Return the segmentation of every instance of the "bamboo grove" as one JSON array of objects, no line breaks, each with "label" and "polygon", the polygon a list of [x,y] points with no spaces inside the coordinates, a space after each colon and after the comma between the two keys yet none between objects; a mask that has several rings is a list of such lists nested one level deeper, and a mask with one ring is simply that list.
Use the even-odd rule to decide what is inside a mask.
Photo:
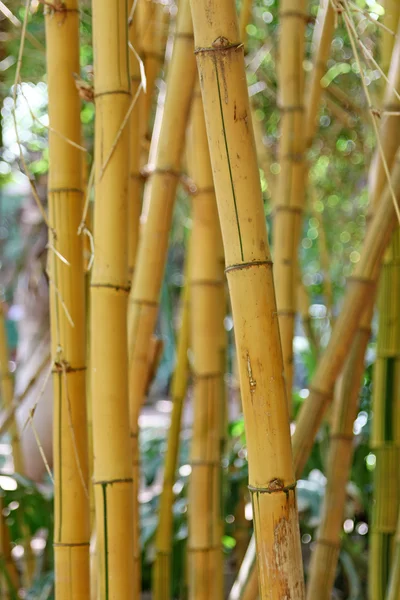
[{"label": "bamboo grove", "polygon": [[[58,600],[209,600],[327,600],[334,598],[397,600],[400,594],[400,4],[394,0],[118,0],[12,1],[0,4],[0,84],[3,120],[1,127],[0,192],[9,184],[5,169],[13,148],[19,181],[28,182],[29,210],[20,220],[46,232],[42,250],[26,235],[36,261],[28,283],[8,266],[0,193],[1,308],[0,313],[0,448],[7,448],[0,472],[0,598],[54,598]],[[22,325],[18,331],[16,358],[10,341],[12,285],[36,295],[43,275],[49,300],[49,354],[21,391],[18,381]],[[37,412],[49,388],[52,451],[47,455],[38,433]],[[29,470],[28,432],[33,437],[43,476],[37,482]],[[41,116],[34,115],[31,74],[46,97]],[[43,136],[41,144],[29,144],[20,113],[25,105],[33,136]],[[31,498],[40,498],[47,512],[44,525]],[[145,419],[155,418],[159,445]],[[27,258],[12,259],[14,270]]]}]

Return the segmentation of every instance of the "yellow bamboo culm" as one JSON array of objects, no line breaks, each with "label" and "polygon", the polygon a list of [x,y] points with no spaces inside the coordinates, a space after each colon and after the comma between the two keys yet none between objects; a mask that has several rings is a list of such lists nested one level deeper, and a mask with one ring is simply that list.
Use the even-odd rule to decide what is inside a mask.
[{"label": "yellow bamboo culm", "polygon": [[[90,595],[89,564],[89,546],[90,528],[86,407],[85,289],[82,235],[78,235],[78,228],[82,218],[83,204],[82,163],[81,151],[66,140],[70,140],[76,144],[81,144],[80,100],[73,76],[80,71],[79,54],[79,8],[77,0],[67,0],[59,11],[46,10],[45,21],[46,26],[47,66],[50,132],[49,137],[49,174],[48,189],[49,211],[49,246],[51,341],[53,369],[54,409],[53,455],[54,460],[55,500],[54,548],[55,560],[55,592],[58,600],[87,599]],[[64,136],[55,135],[53,130]]]},{"label": "yellow bamboo culm", "polygon": [[400,320],[399,316],[400,294],[400,233],[398,229],[393,238],[390,248],[386,254],[380,283],[378,303],[379,315],[379,325],[377,341],[377,354],[374,371],[372,435],[370,443],[371,451],[376,455],[376,464],[374,472],[374,499],[370,532],[369,597],[374,600],[383,600],[386,596],[394,537],[396,529],[400,492],[400,475],[399,471],[400,451],[400,430],[397,417],[400,409]]},{"label": "yellow bamboo culm", "polygon": [[99,600],[119,600],[123,598],[134,598],[136,589],[133,574],[134,555],[133,488],[129,433],[127,330],[128,269],[128,230],[127,226],[129,169],[129,127],[121,128],[131,103],[128,48],[128,18],[126,1],[120,0],[111,3],[104,0],[93,0],[93,30],[96,116],[95,127],[95,158],[94,260],[91,284],[91,358],[94,470]]},{"label": "yellow bamboo culm", "polygon": [[221,404],[225,401],[222,385],[224,370],[221,363],[221,322],[223,318],[220,304],[224,281],[221,277],[220,260],[220,240],[219,223],[200,90],[198,86],[193,99],[191,125],[191,163],[189,172],[196,185],[197,190],[193,198],[193,248],[197,249],[192,257],[191,280],[191,332],[194,378],[194,418],[191,451],[191,462],[192,470],[189,489],[189,557],[189,598],[193,600],[223,599],[223,574],[220,501],[221,497],[220,456],[221,422],[222,413]]},{"label": "yellow bamboo culm", "polygon": [[287,400],[291,411],[293,372],[293,339],[296,310],[297,258],[305,199],[304,128],[304,72],[303,67],[305,36],[306,6],[305,0],[282,0],[280,7],[281,29],[280,33],[278,74],[280,83],[279,96],[279,104],[281,115],[279,157],[280,169],[274,203],[274,220],[273,229],[276,296],[284,366]]},{"label": "yellow bamboo culm", "polygon": [[[137,97],[136,103],[131,113],[129,126],[130,128],[130,169],[129,192],[128,215],[128,272],[129,284],[133,279],[139,235],[139,230],[141,207],[141,200],[143,185],[143,179],[140,171],[141,153],[141,129],[140,124],[141,116],[140,112],[143,93],[139,59],[136,53],[130,49],[129,54],[129,60],[131,84],[131,94],[133,98]],[[136,49],[138,38],[138,20],[136,12],[128,23],[129,29],[129,42],[132,47]]]},{"label": "yellow bamboo culm", "polygon": [[137,5],[139,44],[140,52],[144,65],[146,75],[147,91],[143,99],[143,112],[141,116],[142,122],[142,132],[149,142],[151,130],[149,124],[156,86],[156,81],[164,61],[165,47],[167,35],[168,23],[168,12],[164,4],[156,0],[139,0]]},{"label": "yellow bamboo culm", "polygon": [[251,20],[253,0],[242,0],[240,12],[239,25],[239,32],[240,38],[247,51],[247,40],[248,42],[247,27]]},{"label": "yellow bamboo culm", "polygon": [[272,266],[268,245],[256,153],[245,74],[244,51],[240,40],[234,0],[191,0],[197,61],[199,72],[211,159],[225,251],[226,269],[232,305],[242,398],[248,446],[249,476],[249,488],[251,493],[259,561],[260,600],[281,600],[284,596],[301,600],[304,596],[304,586],[289,426],[289,419],[273,281]]},{"label": "yellow bamboo culm", "polygon": [[340,545],[347,488],[353,453],[353,427],[357,412],[360,384],[364,371],[364,358],[371,332],[370,325],[373,312],[374,303],[370,302],[369,311],[364,312],[361,324],[354,339],[349,356],[342,374],[337,386],[333,406],[332,424],[330,436],[330,444],[327,462],[327,483],[321,515],[321,521],[311,561],[307,589],[307,600],[330,600],[335,578]]},{"label": "yellow bamboo culm", "polygon": [[399,513],[399,518],[398,516],[396,535],[394,540],[393,555],[393,559],[390,568],[391,568],[389,581],[387,589],[386,600],[398,600],[400,593],[400,510]]},{"label": "yellow bamboo culm", "polygon": [[[400,3],[396,0],[383,0],[381,4],[383,5],[385,11],[381,21],[391,32],[395,33],[398,27],[400,15]],[[393,47],[395,42],[395,35],[392,34],[382,29],[381,34],[382,37],[381,42],[381,56],[380,65],[383,71],[387,73],[390,65]]]},{"label": "yellow bamboo culm", "polygon": [[[148,213],[140,238],[134,280],[129,299],[128,342],[130,368],[130,425],[132,462],[135,482],[139,480],[138,418],[145,394],[148,381],[148,359],[150,351],[150,345],[157,318],[160,292],[167,254],[168,239],[177,187],[180,175],[181,159],[184,147],[186,127],[189,113],[195,75],[195,61],[192,55],[193,49],[192,27],[189,4],[189,0],[180,0],[177,26],[173,51],[168,71],[166,85],[167,89],[159,139],[154,166],[146,185],[144,203],[148,205]],[[136,491],[134,497],[134,514],[138,515],[139,509]]]},{"label": "yellow bamboo culm", "polygon": [[181,319],[176,356],[176,364],[172,383],[171,392],[173,406],[170,426],[168,432],[167,450],[165,462],[163,485],[160,501],[157,532],[155,542],[155,556],[153,582],[153,594],[154,600],[171,600],[171,585],[173,514],[174,493],[173,489],[178,461],[179,446],[182,412],[187,389],[189,370],[188,356],[190,321],[190,287],[189,280],[190,258],[191,252],[189,248],[186,259],[185,272],[185,279],[181,302]]}]

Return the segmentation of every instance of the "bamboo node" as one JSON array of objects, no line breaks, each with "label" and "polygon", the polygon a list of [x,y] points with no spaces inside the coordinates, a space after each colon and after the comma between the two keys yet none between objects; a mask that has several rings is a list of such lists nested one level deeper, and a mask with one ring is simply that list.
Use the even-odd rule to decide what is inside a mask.
[{"label": "bamboo node", "polygon": [[199,47],[195,48],[194,53],[196,54],[200,53],[215,52],[226,52],[230,50],[236,50],[243,49],[243,43],[231,43],[228,39],[223,36],[220,36],[213,42],[211,47]]},{"label": "bamboo node", "polygon": [[267,266],[272,267],[273,263],[271,260],[265,260],[263,261],[254,261],[246,262],[235,264],[229,266],[225,268],[225,273],[227,273],[231,271],[243,269],[260,266]]},{"label": "bamboo node", "polygon": [[93,480],[93,485],[97,485],[106,486],[121,483],[133,483],[133,478],[131,477],[129,478],[120,478],[105,480]]},{"label": "bamboo node", "polygon": [[285,486],[283,481],[278,478],[274,478],[269,482],[267,487],[256,487],[248,484],[248,488],[251,494],[266,493],[270,494],[277,492],[283,492],[287,494],[295,489],[297,484],[296,482]]}]

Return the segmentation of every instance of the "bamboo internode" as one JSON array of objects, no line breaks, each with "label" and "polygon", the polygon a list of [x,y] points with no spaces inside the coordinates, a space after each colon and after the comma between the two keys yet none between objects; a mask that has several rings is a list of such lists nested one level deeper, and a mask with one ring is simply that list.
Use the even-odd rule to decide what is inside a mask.
[{"label": "bamboo internode", "polygon": [[306,14],[306,0],[282,0],[280,6],[281,27],[279,49],[279,106],[281,113],[281,132],[279,150],[280,169],[274,203],[274,225],[273,230],[276,297],[286,385],[286,391],[290,412],[291,406],[293,375],[293,339],[296,308],[297,274],[297,257],[305,198],[304,125],[304,72],[303,68]]},{"label": "bamboo internode", "polygon": [[[79,72],[79,9],[77,0],[68,0],[58,12],[46,11],[46,32],[49,111],[49,121],[52,128],[49,137],[49,157],[50,161],[48,186],[49,204],[49,258],[51,289],[50,297],[54,403],[54,427],[53,440],[55,495],[54,551],[55,555],[55,588],[59,600],[87,599],[90,593],[89,572],[89,547],[90,525],[88,483],[88,462],[86,408],[85,288],[82,237],[77,234],[83,209],[82,164],[81,151],[70,143],[81,144],[80,101],[73,75]],[[54,135],[53,129],[63,135]]]},{"label": "bamboo internode", "polygon": [[132,567],[134,560],[133,534],[134,530],[132,468],[130,453],[129,430],[127,329],[128,269],[128,237],[129,127],[121,128],[131,102],[128,48],[128,18],[126,2],[122,0],[112,3],[102,0],[94,0],[93,5],[93,26],[96,116],[95,131],[95,156],[94,261],[91,284],[91,358],[94,467],[99,599],[105,600],[135,597]]}]

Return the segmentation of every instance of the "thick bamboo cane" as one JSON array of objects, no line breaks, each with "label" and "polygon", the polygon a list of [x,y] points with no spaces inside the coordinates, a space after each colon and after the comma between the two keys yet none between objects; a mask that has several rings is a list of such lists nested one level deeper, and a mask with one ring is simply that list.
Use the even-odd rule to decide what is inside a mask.
[{"label": "thick bamboo cane", "polygon": [[[46,27],[49,121],[52,128],[49,135],[49,180],[48,184],[50,237],[49,261],[51,282],[50,305],[52,356],[53,361],[54,417],[53,450],[54,460],[55,499],[54,551],[55,557],[55,593],[59,600],[86,599],[90,596],[89,559],[90,520],[88,486],[88,458],[86,412],[86,398],[85,289],[82,236],[77,235],[83,209],[82,164],[81,151],[64,139],[81,144],[80,101],[73,75],[79,72],[79,9],[77,0],[67,0],[59,11],[47,10],[45,18]],[[62,134],[64,138],[54,135],[54,130]]]},{"label": "thick bamboo cane", "polygon": [[223,316],[219,306],[225,278],[221,278],[220,260],[220,240],[219,223],[200,89],[196,90],[192,103],[191,132],[191,157],[190,174],[198,189],[193,197],[193,248],[197,249],[192,257],[191,280],[191,331],[194,377],[194,419],[191,452],[192,470],[189,493],[189,596],[191,600],[223,599],[223,577],[220,498],[220,469],[221,405],[223,401],[222,386],[224,372],[221,362],[221,323]]},{"label": "thick bamboo cane", "polygon": [[[177,26],[173,51],[166,81],[167,91],[154,167],[146,185],[144,202],[149,207],[146,222],[140,238],[134,282],[130,294],[130,306],[128,324],[128,343],[130,367],[130,423],[132,462],[135,482],[139,481],[138,420],[148,381],[148,360],[150,343],[158,313],[159,297],[167,253],[168,239],[177,186],[180,175],[181,159],[184,147],[186,130],[195,76],[195,62],[192,56],[193,38],[189,0],[182,0],[179,6]],[[134,495],[134,514],[138,516],[139,510],[136,489]],[[138,572],[138,556],[134,561]]]},{"label": "thick bamboo cane", "polygon": [[129,107],[131,98],[128,62],[128,18],[126,2],[122,0],[110,3],[105,0],[93,0],[93,27],[96,113],[95,134],[95,187],[94,236],[95,254],[91,284],[91,358],[94,467],[99,598],[103,600],[134,598],[136,589],[132,571],[134,562],[133,535],[134,531],[132,469],[130,454],[129,431],[127,331],[128,255],[127,225],[129,169],[129,128],[120,129]]},{"label": "thick bamboo cane", "polygon": [[339,553],[346,494],[346,486],[349,476],[353,453],[353,427],[357,412],[360,383],[364,372],[364,358],[371,332],[370,326],[374,305],[372,301],[368,312],[364,312],[362,322],[358,330],[338,386],[333,406],[332,425],[330,437],[330,445],[327,465],[327,485],[321,515],[321,523],[318,531],[316,545],[312,555],[307,588],[307,599],[329,600],[331,596]]},{"label": "thick bamboo cane", "polygon": [[304,72],[303,67],[305,36],[306,8],[306,0],[282,0],[280,7],[281,28],[279,46],[280,59],[278,69],[279,87],[279,103],[281,114],[279,157],[280,168],[274,204],[274,222],[273,226],[274,248],[274,272],[280,332],[285,374],[287,401],[291,412],[293,373],[293,339],[296,308],[297,270],[297,257],[305,198],[305,174],[304,153],[305,149],[304,126]]},{"label": "thick bamboo cane", "polygon": [[370,442],[371,450],[376,456],[376,464],[374,474],[374,499],[370,532],[369,581],[369,599],[378,600],[385,599],[389,576],[389,569],[392,557],[393,540],[396,529],[400,492],[400,474],[399,470],[400,450],[400,429],[397,424],[400,407],[400,320],[399,315],[400,291],[400,230],[394,236],[389,250],[386,254],[380,285],[378,305],[379,311],[379,325],[377,341],[377,355],[374,371],[372,436]]},{"label": "thick bamboo cane", "polygon": [[163,487],[161,495],[157,530],[155,544],[155,557],[153,583],[153,592],[154,600],[170,600],[171,594],[171,580],[173,509],[174,494],[173,490],[178,460],[182,412],[187,389],[189,370],[188,355],[190,322],[189,318],[190,308],[190,286],[189,282],[190,256],[190,249],[186,256],[185,279],[181,302],[181,319],[176,356],[176,364],[171,389],[171,393],[173,406],[170,426],[168,432],[167,451],[165,461]]},{"label": "thick bamboo cane", "polygon": [[287,404],[272,272],[265,222],[244,66],[243,47],[240,42],[234,2],[230,0],[209,1],[191,0],[197,56],[211,158],[226,259],[226,267],[234,318],[241,389],[248,443],[249,477],[259,562],[261,599],[300,598],[304,596],[303,576]]}]

